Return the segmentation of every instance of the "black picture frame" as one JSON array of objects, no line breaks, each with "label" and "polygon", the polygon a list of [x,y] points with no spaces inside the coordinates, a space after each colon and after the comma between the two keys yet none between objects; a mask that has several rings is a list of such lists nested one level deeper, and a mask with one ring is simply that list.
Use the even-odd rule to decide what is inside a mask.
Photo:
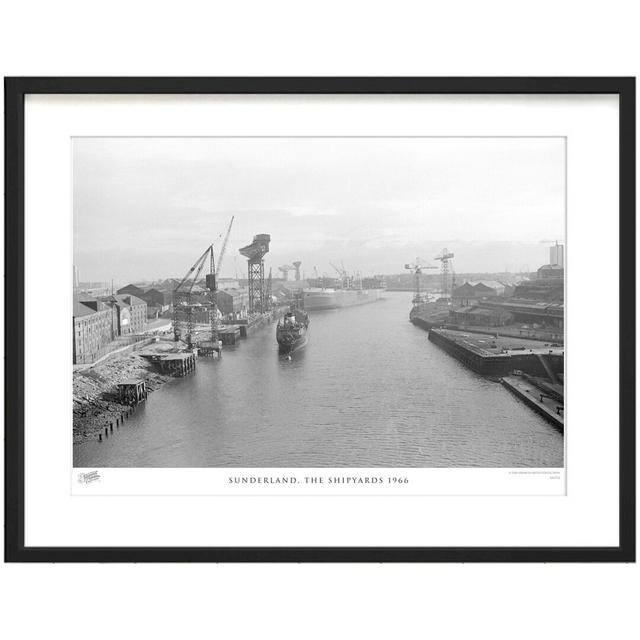
[{"label": "black picture frame", "polygon": [[[388,77],[384,78],[318,77],[26,77],[5,79],[5,561],[14,562],[635,562],[635,124],[635,78],[627,77]],[[619,97],[620,281],[620,348],[619,485],[619,522],[620,538],[618,546],[606,547],[201,547],[25,547],[24,534],[24,258],[24,156],[25,148],[24,107],[26,94],[490,94],[615,94]]]}]

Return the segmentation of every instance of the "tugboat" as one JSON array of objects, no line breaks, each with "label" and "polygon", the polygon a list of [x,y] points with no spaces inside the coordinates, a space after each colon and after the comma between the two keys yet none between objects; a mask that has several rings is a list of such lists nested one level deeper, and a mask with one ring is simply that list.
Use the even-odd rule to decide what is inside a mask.
[{"label": "tugboat", "polygon": [[303,299],[301,294],[297,294],[295,297],[290,309],[278,323],[276,329],[276,337],[279,347],[279,353],[288,355],[305,346],[308,341],[308,329],[310,321],[308,315],[304,310]]}]

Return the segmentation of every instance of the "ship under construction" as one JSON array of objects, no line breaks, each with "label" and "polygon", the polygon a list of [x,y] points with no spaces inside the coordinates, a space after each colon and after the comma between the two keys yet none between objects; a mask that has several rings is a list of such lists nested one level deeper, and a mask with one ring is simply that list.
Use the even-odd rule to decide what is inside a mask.
[{"label": "ship under construction", "polygon": [[331,264],[338,274],[338,278],[318,278],[308,281],[312,286],[304,290],[304,306],[307,311],[337,309],[375,302],[381,299],[384,293],[384,284],[380,278],[362,278],[358,272],[353,276],[348,274],[343,263],[341,268]]}]

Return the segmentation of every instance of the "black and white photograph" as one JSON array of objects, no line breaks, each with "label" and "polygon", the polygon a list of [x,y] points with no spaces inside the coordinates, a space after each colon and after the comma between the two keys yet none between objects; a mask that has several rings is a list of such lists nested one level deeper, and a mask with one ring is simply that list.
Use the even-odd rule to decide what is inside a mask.
[{"label": "black and white photograph", "polygon": [[73,466],[79,468],[521,468],[565,468],[565,367],[566,139],[562,137],[75,137],[72,141],[73,272],[73,354]]}]

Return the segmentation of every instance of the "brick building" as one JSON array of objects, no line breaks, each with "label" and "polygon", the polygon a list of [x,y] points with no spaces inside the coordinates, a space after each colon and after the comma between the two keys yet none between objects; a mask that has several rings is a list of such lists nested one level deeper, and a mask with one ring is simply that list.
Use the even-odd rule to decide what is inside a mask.
[{"label": "brick building", "polygon": [[249,302],[248,290],[236,289],[218,290],[217,297],[217,302],[218,308],[223,317],[233,314],[241,314],[247,310]]},{"label": "brick building", "polygon": [[134,334],[141,334],[146,330],[147,316],[147,303],[143,300],[133,295],[129,295],[115,294],[117,295],[107,296],[100,300],[109,307],[112,313],[112,328],[115,336],[122,336]]},{"label": "brick building", "polygon": [[84,364],[91,363],[105,352],[105,348],[113,338],[112,311],[109,306],[97,299],[85,294],[78,294],[73,297],[73,364]]}]

